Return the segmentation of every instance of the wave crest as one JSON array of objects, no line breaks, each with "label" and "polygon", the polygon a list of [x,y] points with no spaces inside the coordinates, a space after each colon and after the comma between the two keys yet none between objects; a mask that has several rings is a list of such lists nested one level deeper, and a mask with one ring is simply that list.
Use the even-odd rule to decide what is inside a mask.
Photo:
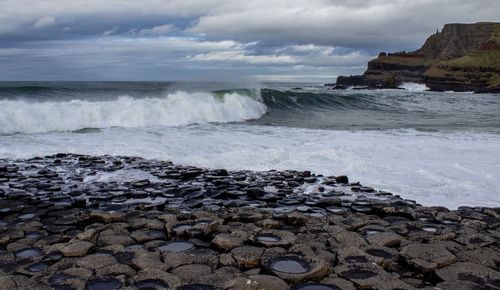
[{"label": "wave crest", "polygon": [[131,127],[160,126],[177,126],[201,123],[220,122],[236,122],[259,118],[266,113],[267,107],[257,98],[235,93],[227,93],[222,96],[204,92],[190,93],[179,91],[163,97],[139,98],[133,98],[129,96],[122,96],[116,99],[107,101],[95,101],[81,100],[61,101],[31,102],[23,100],[0,100],[0,133],[4,134],[17,133],[31,133],[53,131],[73,131],[86,128]]}]

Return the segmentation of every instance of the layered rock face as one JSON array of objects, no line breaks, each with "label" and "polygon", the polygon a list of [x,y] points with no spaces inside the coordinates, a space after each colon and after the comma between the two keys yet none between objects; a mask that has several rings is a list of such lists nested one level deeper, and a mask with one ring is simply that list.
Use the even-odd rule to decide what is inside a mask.
[{"label": "layered rock face", "polygon": [[424,83],[432,90],[442,91],[446,90],[461,91],[490,92],[500,92],[500,23],[477,23],[473,24],[446,24],[441,32],[430,36],[422,47],[414,52],[381,53],[376,59],[370,61],[366,72],[361,76],[339,77],[337,81],[337,88],[343,88],[350,86],[367,86],[373,88],[394,88],[404,82]]}]

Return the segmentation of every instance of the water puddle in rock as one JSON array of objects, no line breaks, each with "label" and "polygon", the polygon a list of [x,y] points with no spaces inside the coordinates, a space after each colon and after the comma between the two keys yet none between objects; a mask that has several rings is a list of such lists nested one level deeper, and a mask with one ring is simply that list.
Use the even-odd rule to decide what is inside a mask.
[{"label": "water puddle in rock", "polygon": [[43,234],[38,232],[27,232],[25,236],[25,238],[32,239],[38,239],[43,236]]},{"label": "water puddle in rock", "polygon": [[161,246],[158,248],[162,251],[175,252],[183,252],[191,249],[195,246],[192,243],[184,241],[172,241]]},{"label": "water puddle in rock", "polygon": [[202,225],[207,225],[213,222],[210,220],[200,220],[195,222],[197,223],[195,224]]},{"label": "water puddle in rock", "polygon": [[359,279],[363,280],[364,279],[368,279],[377,276],[377,274],[369,271],[358,269],[352,269],[341,273],[342,276],[348,279]]},{"label": "water puddle in rock", "polygon": [[111,290],[120,289],[122,286],[121,282],[116,279],[112,278],[108,279],[95,279],[88,282],[86,288],[88,290]]},{"label": "water puddle in rock", "polygon": [[200,284],[196,283],[197,284],[189,284],[178,287],[177,290],[215,290],[215,287],[211,285],[204,284]]},{"label": "water puddle in rock", "polygon": [[188,224],[179,224],[175,226],[171,229],[174,231],[179,232],[183,232],[188,230],[192,228],[192,225]]},{"label": "water puddle in rock", "polygon": [[368,262],[368,259],[366,257],[362,256],[350,256],[345,258],[345,261],[349,263],[364,263]]},{"label": "water puddle in rock", "polygon": [[48,268],[48,266],[47,264],[42,262],[37,262],[39,263],[35,263],[26,268],[29,272],[39,272],[44,270]]},{"label": "water puddle in rock", "polygon": [[135,249],[140,249],[144,248],[144,245],[140,244],[132,244],[127,246],[126,245],[126,249],[134,250]]},{"label": "water puddle in rock", "polygon": [[368,229],[369,230],[365,230],[365,235],[371,235],[379,233],[380,233],[382,232],[378,230],[374,230]]},{"label": "water puddle in rock", "polygon": [[342,289],[334,285],[323,284],[317,283],[312,283],[308,284],[304,284],[298,285],[290,289],[293,290],[340,290]]},{"label": "water puddle in rock", "polygon": [[437,228],[431,227],[423,227],[422,230],[426,232],[430,232],[433,233],[437,232]]},{"label": "water puddle in rock", "polygon": [[52,284],[61,284],[67,281],[67,280],[72,278],[73,277],[64,273],[56,273],[49,278],[49,282]]},{"label": "water puddle in rock", "polygon": [[19,215],[18,218],[24,220],[30,219],[36,216],[35,215],[34,213],[27,213],[25,214]]},{"label": "water puddle in rock", "polygon": [[143,280],[136,283],[133,285],[136,287],[140,290],[153,289],[170,289],[169,285],[168,285],[164,282],[158,279],[146,279],[148,280]]},{"label": "water puddle in rock", "polygon": [[337,207],[332,207],[334,206],[330,207],[329,207],[325,209],[331,213],[337,214],[339,213],[343,213],[347,211],[345,208]]},{"label": "water puddle in rock", "polygon": [[281,239],[281,238],[275,235],[271,234],[260,234],[256,236],[256,241],[260,242],[271,243],[275,243],[280,241]]},{"label": "water puddle in rock", "polygon": [[148,236],[153,238],[156,239],[163,239],[165,238],[165,234],[161,231],[151,230],[152,231],[148,231],[147,234]]},{"label": "water puddle in rock", "polygon": [[459,221],[453,220],[451,220],[445,219],[441,221],[442,224],[449,225],[455,225],[459,223]]},{"label": "water puddle in rock", "polygon": [[392,254],[389,253],[385,251],[378,249],[367,249],[365,252],[370,255],[378,257],[387,258],[392,258]]},{"label": "water puddle in rock", "polygon": [[271,268],[276,271],[293,274],[300,274],[305,273],[309,270],[309,266],[307,262],[301,259],[294,257],[285,257],[281,258],[278,258],[273,261],[271,265]]},{"label": "water puddle in rock", "polygon": [[40,256],[42,252],[40,249],[34,248],[25,248],[27,249],[22,249],[18,251],[15,253],[16,257],[21,258],[31,258]]}]

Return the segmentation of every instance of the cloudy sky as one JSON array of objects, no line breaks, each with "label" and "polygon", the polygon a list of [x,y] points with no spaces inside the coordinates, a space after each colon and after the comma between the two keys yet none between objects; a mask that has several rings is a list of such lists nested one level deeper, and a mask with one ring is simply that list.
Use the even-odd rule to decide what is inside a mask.
[{"label": "cloudy sky", "polygon": [[311,81],[323,82],[334,79],[336,75],[362,73],[368,60],[380,51],[413,50],[419,47],[428,36],[446,23],[457,22],[500,21],[500,0],[233,0],[0,0],[0,80],[222,80],[232,78],[255,78],[260,80]]}]

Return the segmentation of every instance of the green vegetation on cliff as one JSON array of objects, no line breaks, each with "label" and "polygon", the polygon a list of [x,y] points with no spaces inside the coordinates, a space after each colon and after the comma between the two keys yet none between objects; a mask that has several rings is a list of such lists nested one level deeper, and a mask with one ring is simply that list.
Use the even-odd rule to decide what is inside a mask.
[{"label": "green vegetation on cliff", "polygon": [[[409,82],[424,83],[434,90],[479,91],[500,91],[500,23],[487,23],[483,22],[472,24],[446,24],[441,32],[430,36],[422,47],[414,52],[382,53],[378,57],[368,63],[368,69],[361,78],[363,82],[356,85],[366,85],[372,87],[394,87],[403,82]],[[340,80],[348,85],[352,85],[352,81],[347,77]],[[346,85],[338,82],[340,86]]]}]

